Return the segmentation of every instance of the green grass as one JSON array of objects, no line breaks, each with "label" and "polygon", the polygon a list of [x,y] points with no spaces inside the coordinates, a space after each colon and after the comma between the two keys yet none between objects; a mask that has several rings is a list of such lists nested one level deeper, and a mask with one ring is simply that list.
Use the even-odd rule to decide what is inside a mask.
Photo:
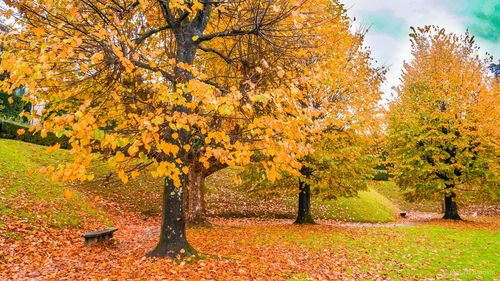
[{"label": "green grass", "polygon": [[64,196],[64,191],[67,187],[61,184],[52,183],[47,177],[36,172],[30,175],[29,170],[36,170],[45,165],[51,165],[56,166],[66,160],[67,156],[65,152],[47,153],[46,147],[39,146],[19,141],[0,139],[0,197],[0,214],[19,221],[27,221],[31,223],[42,222],[54,227],[80,227],[84,219],[94,219],[108,225],[109,220],[87,197],[72,188],[72,198],[67,200]]},{"label": "green grass", "polygon": [[363,191],[359,192],[358,197],[346,198],[338,198],[337,200],[323,201],[317,201],[313,203],[320,206],[323,210],[317,216],[322,218],[353,222],[390,222],[395,220],[395,215],[398,210],[397,206],[384,196],[377,192],[374,188],[370,187],[367,191]]},{"label": "green grass", "polygon": [[430,200],[423,200],[415,202],[410,202],[405,200],[403,194],[399,188],[394,182],[390,181],[380,181],[378,182],[374,182],[373,187],[376,191],[396,204],[401,210],[412,211],[435,212],[440,212],[440,203]]},{"label": "green grass", "polygon": [[[360,228],[350,231],[314,231],[310,229],[301,232],[291,229],[269,234],[270,236],[263,237],[258,243],[266,244],[281,241],[286,237],[285,243],[294,244],[298,243],[305,247],[319,252],[327,248],[335,252],[344,252],[348,260],[362,260],[366,271],[375,271],[386,275],[395,280],[420,280],[428,278],[442,280],[486,280],[497,280],[500,276],[500,235],[497,229],[485,228],[469,222],[459,223],[433,223],[421,226],[403,227],[380,227]],[[307,280],[305,276],[297,276],[297,280]]]}]

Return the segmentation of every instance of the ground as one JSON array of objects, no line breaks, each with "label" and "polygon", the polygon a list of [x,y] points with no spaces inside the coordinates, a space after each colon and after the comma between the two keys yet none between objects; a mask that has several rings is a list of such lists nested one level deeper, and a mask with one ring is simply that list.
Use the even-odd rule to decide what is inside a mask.
[{"label": "ground", "polygon": [[497,220],[477,219],[466,222],[444,222],[438,219],[421,222],[403,223],[397,226],[390,226],[358,224],[345,225],[331,221],[322,221],[318,226],[293,226],[291,220],[249,219],[212,219],[213,227],[188,229],[188,238],[193,246],[206,256],[202,260],[177,262],[144,258],[145,253],[153,248],[158,238],[159,219],[143,219],[133,214],[121,214],[117,221],[118,230],[115,244],[101,247],[84,247],[80,236],[82,231],[65,229],[51,232],[34,227],[30,235],[21,240],[0,240],[6,253],[1,254],[3,276],[17,280],[30,279],[57,279],[120,280],[325,280],[378,280],[382,279],[405,280],[494,280],[500,277],[499,258],[500,244]]},{"label": "ground", "polygon": [[[58,163],[68,158],[63,152],[47,155],[44,148],[15,141],[0,140],[0,280],[104,280],[361,280],[500,280],[500,238],[498,217],[465,216],[465,222],[444,222],[437,213],[430,213],[434,207],[430,203],[422,212],[410,211],[406,219],[396,218],[398,207],[408,210],[415,206],[401,202],[395,186],[390,183],[375,183],[357,198],[323,201],[318,199],[314,202],[318,225],[308,226],[293,226],[294,198],[265,200],[248,196],[232,189],[226,177],[231,177],[234,171],[226,171],[209,180],[209,211],[213,228],[188,228],[188,240],[202,254],[201,259],[178,261],[148,259],[143,256],[154,247],[158,240],[159,226],[157,185],[152,181],[143,180],[128,188],[115,184],[101,185],[68,186],[53,184],[45,177],[32,172],[42,165]],[[112,245],[84,248],[81,233],[111,225],[119,227]],[[359,223],[366,220],[373,223]]]}]

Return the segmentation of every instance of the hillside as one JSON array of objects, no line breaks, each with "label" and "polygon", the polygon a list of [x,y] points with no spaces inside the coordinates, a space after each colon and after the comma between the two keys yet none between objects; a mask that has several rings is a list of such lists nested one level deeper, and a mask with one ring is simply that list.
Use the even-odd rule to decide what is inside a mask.
[{"label": "hillside", "polygon": [[64,160],[68,156],[63,152],[48,154],[45,147],[17,141],[0,139],[0,234],[4,236],[18,235],[8,229],[21,225],[32,226],[66,228],[66,227],[79,228],[92,225],[103,225],[110,224],[110,219],[92,199],[77,190],[53,183],[46,177],[34,171],[45,165],[56,165]]},{"label": "hillside", "polygon": [[[45,177],[36,172],[32,174],[28,173],[45,165],[56,165],[67,158],[65,151],[61,150],[55,153],[45,153],[47,148],[18,141],[0,139],[0,178],[2,195],[5,199],[0,202],[2,215],[30,220],[43,221],[51,225],[62,226],[81,227],[83,220],[95,220],[103,224],[109,223],[105,214],[94,201],[100,198],[117,203],[121,208],[133,211],[138,211],[147,216],[160,214],[161,179],[153,179],[145,175],[124,185],[117,180],[105,185],[99,181],[71,186],[70,187],[52,183]],[[256,198],[240,191],[233,182],[234,169],[226,169],[213,175],[207,179],[207,200],[209,216],[241,217],[293,218],[295,214],[295,197],[288,197],[284,199]],[[366,222],[385,222],[394,220],[394,215],[397,211],[397,207],[373,187],[369,191],[361,192],[357,198],[341,198],[337,200],[326,201],[314,200],[313,211],[316,218]],[[70,190],[71,198],[65,198],[66,190]],[[102,167],[97,173],[106,174]]]}]

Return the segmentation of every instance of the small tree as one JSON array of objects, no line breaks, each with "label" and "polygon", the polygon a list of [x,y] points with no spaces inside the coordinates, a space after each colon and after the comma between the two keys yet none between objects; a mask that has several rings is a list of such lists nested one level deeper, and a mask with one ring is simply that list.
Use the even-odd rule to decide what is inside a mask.
[{"label": "small tree", "polygon": [[410,199],[444,197],[445,211],[444,219],[460,219],[457,207],[457,197],[480,193],[498,184],[497,164],[493,164],[498,154],[489,130],[481,120],[489,113],[480,110],[483,101],[488,95],[488,78],[485,74],[486,66],[477,55],[477,47],[472,36],[467,33],[461,36],[450,34],[438,27],[427,26],[422,28],[412,29],[411,38],[413,59],[405,64],[402,77],[402,83],[397,89],[397,98],[391,105],[389,116],[388,138],[388,160],[393,166],[392,172],[395,176],[396,181]]}]

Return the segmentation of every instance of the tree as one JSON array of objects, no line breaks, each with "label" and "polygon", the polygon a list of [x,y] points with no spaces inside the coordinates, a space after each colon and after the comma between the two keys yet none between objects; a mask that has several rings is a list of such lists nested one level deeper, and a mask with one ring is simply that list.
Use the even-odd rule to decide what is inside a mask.
[{"label": "tree", "polygon": [[[300,106],[301,98],[295,70],[308,54],[310,30],[319,23],[315,16],[323,6],[310,4],[306,1],[277,0],[257,1],[181,1],[177,0],[139,1],[5,1],[15,12],[8,11],[5,15],[16,21],[9,33],[1,38],[5,48],[0,70],[11,75],[0,84],[1,90],[10,93],[20,85],[27,85],[33,97],[45,101],[47,106],[42,123],[32,128],[44,135],[49,132],[69,137],[74,162],[54,167],[46,167],[44,171],[51,174],[54,180],[95,180],[89,165],[96,160],[104,160],[125,184],[141,172],[164,178],[162,223],[159,244],[148,256],[165,257],[187,256],[197,253],[186,240],[184,203],[186,190],[190,184],[190,172],[195,162],[207,169],[216,165],[231,166],[249,164],[257,152],[259,161],[266,164],[266,175],[272,179],[281,171],[297,175],[301,165],[297,160],[308,152],[301,132],[307,116]],[[265,50],[273,50],[277,65],[264,58]],[[303,48],[303,55],[296,57],[298,48]],[[245,57],[252,57],[250,65]]]},{"label": "tree", "polygon": [[498,153],[496,142],[492,136],[491,127],[483,122],[489,113],[483,110],[484,101],[489,95],[489,79],[486,74],[486,64],[477,56],[478,49],[472,36],[467,33],[460,36],[448,33],[443,29],[432,26],[412,29],[411,38],[413,59],[405,64],[401,80],[402,84],[397,88],[397,96],[390,109],[388,131],[388,160],[393,166],[392,172],[395,176],[396,181],[410,199],[445,197],[445,219],[460,219],[457,206],[457,197],[463,197],[485,193],[493,187],[498,185],[498,164],[495,164]]},{"label": "tree", "polygon": [[287,188],[292,187],[294,192],[298,191],[297,225],[315,223],[311,211],[311,199],[312,193],[328,198],[355,196],[359,190],[367,189],[366,180],[370,178],[374,161],[372,146],[373,139],[372,133],[377,130],[380,123],[378,103],[381,95],[380,84],[384,81],[385,69],[373,66],[370,50],[363,46],[365,32],[351,33],[351,20],[347,15],[343,5],[332,2],[332,8],[328,11],[332,24],[322,30],[328,34],[328,41],[323,42],[307,65],[307,71],[303,72],[299,87],[305,98],[301,102],[300,106],[310,117],[305,125],[306,143],[312,148],[306,156],[299,159],[302,166],[299,177],[284,173],[276,176],[277,183],[262,178],[255,166],[250,166],[248,170],[243,172],[243,177],[248,178],[246,185],[255,185],[253,190],[260,191],[278,186]]}]

